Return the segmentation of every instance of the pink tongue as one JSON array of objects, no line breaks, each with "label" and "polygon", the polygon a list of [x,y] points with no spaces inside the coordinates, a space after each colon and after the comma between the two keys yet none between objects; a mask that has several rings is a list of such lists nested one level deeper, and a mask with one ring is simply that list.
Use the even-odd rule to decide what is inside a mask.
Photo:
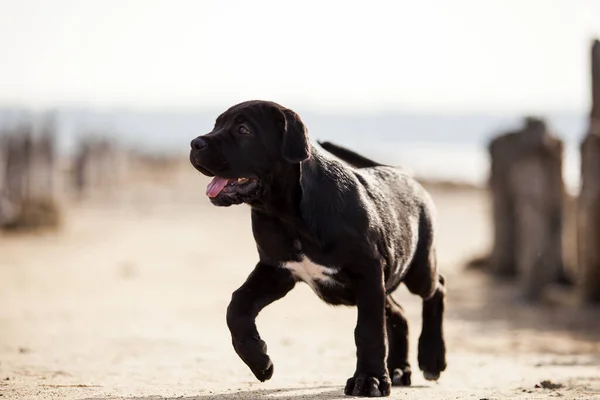
[{"label": "pink tongue", "polygon": [[208,197],[212,198],[217,196],[228,183],[229,181],[228,179],[222,178],[215,176],[211,182],[207,185],[207,188],[206,193]]}]

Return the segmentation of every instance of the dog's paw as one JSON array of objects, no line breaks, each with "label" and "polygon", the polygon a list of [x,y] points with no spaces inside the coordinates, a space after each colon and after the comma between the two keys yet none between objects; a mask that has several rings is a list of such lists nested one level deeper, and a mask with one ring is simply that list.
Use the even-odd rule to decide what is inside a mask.
[{"label": "dog's paw", "polygon": [[391,389],[391,379],[386,375],[377,377],[361,373],[356,373],[353,377],[349,378],[346,384],[344,392],[347,395],[369,397],[385,397],[390,395]]},{"label": "dog's paw", "polygon": [[256,377],[259,381],[264,382],[272,377],[274,371],[274,367],[273,364],[269,358],[267,364],[266,368],[251,368],[252,371]]},{"label": "dog's paw", "polygon": [[412,372],[410,366],[407,366],[403,368],[396,368],[390,371],[391,375],[392,385],[395,386],[411,386],[411,376]]},{"label": "dog's paw", "polygon": [[239,356],[248,366],[259,381],[263,382],[270,379],[273,375],[274,367],[270,358],[267,354],[267,347],[264,340],[253,338],[242,340],[233,339],[233,345],[236,352]]},{"label": "dog's paw", "polygon": [[422,335],[419,339],[418,352],[418,357],[419,367],[423,372],[425,379],[432,381],[438,380],[441,374],[446,368],[446,352],[444,340],[441,335],[427,336]]}]

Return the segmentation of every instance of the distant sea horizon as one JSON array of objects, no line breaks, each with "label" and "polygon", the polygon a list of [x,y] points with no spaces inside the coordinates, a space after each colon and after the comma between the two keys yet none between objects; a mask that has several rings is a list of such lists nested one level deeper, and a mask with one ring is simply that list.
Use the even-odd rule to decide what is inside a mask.
[{"label": "distant sea horizon", "polygon": [[[448,114],[397,112],[367,113],[321,113],[297,110],[306,124],[312,142],[316,145],[317,140],[330,140],[385,163],[403,165],[408,167],[424,178],[455,181],[480,185],[485,184],[489,172],[489,159],[486,146],[494,136],[521,127],[524,114],[509,113],[499,114],[470,113]],[[60,152],[66,155],[73,153],[79,137],[89,133],[104,135],[120,142],[125,146],[149,152],[169,154],[186,154],[192,138],[210,131],[218,112],[213,110],[183,111],[142,111],[118,109],[110,110],[97,110],[90,108],[56,108],[55,112]],[[533,114],[546,120],[549,127],[565,143],[564,176],[569,192],[578,191],[580,170],[579,145],[588,128],[588,113],[564,112],[553,112],[546,114]],[[4,128],[25,120],[29,112],[14,108],[0,108],[0,131]]]}]

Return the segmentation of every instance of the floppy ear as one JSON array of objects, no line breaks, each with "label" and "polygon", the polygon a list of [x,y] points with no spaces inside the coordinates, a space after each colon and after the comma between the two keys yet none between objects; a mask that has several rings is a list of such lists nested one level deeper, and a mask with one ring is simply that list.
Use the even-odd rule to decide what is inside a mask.
[{"label": "floppy ear", "polygon": [[298,115],[294,112],[288,109],[284,109],[282,112],[284,117],[282,147],[282,155],[285,160],[291,163],[298,163],[307,160],[310,156],[310,147],[306,127]]}]

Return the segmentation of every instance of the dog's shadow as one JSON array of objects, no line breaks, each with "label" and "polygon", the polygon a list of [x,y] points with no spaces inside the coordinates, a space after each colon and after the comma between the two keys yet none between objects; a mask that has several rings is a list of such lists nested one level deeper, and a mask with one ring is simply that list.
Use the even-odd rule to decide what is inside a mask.
[{"label": "dog's shadow", "polygon": [[[352,398],[343,394],[343,387],[337,386],[319,386],[321,387],[303,388],[288,388],[264,389],[246,390],[242,389],[229,393],[205,393],[192,396],[167,397],[154,395],[141,397],[133,397],[119,398],[122,400],[211,400],[215,399],[224,400],[252,400],[256,399],[273,400],[289,400],[312,399],[330,400],[337,399],[345,399]],[[94,397],[92,398],[86,398],[81,400],[104,400],[106,397]]]},{"label": "dog's shadow", "polygon": [[[122,400],[211,400],[215,399],[224,400],[252,400],[256,399],[271,400],[298,400],[305,399],[328,400],[344,400],[357,397],[344,395],[342,386],[319,386],[317,387],[294,388],[259,389],[253,390],[246,390],[242,389],[229,393],[206,393],[193,396],[185,396],[171,397],[157,396],[133,397],[119,398]],[[426,386],[417,385],[415,386],[402,387],[401,389],[425,388]],[[81,400],[104,400],[106,397],[95,397],[93,398],[86,398]]]}]

